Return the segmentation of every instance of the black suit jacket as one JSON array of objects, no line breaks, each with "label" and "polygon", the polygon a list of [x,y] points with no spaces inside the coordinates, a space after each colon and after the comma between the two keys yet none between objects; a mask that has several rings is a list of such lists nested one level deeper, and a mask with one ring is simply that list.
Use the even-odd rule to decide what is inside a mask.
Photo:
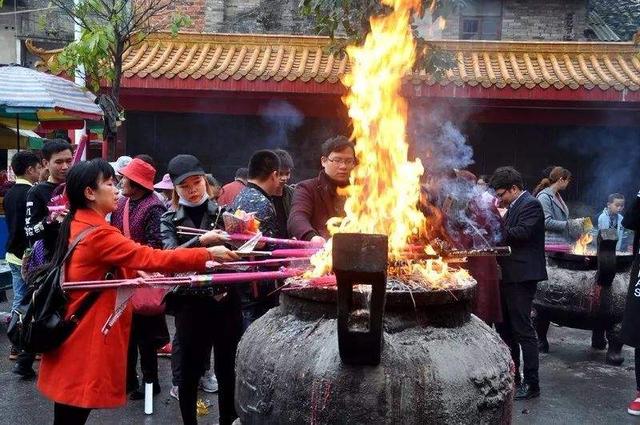
[{"label": "black suit jacket", "polygon": [[525,191],[510,207],[505,217],[503,242],[511,247],[512,251],[510,256],[499,258],[502,271],[502,283],[512,283],[530,281],[541,281],[547,279],[546,262],[544,249],[545,237],[544,214],[542,207],[539,201],[529,193]]}]

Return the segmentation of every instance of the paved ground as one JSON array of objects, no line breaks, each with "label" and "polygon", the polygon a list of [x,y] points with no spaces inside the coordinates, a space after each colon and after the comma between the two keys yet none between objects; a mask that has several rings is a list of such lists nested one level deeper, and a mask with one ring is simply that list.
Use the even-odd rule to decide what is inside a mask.
[{"label": "paved ground", "polygon": [[[513,423],[518,425],[589,424],[640,424],[640,418],[634,418],[626,413],[626,406],[634,392],[635,384],[633,365],[633,353],[628,349],[624,349],[627,359],[622,367],[614,367],[604,364],[604,352],[593,351],[589,346],[590,338],[589,332],[551,326],[549,333],[551,352],[541,356],[541,373],[542,395],[536,400],[514,403]],[[15,425],[47,424],[52,422],[52,403],[42,397],[35,388],[33,382],[18,381],[11,371],[12,363],[7,358],[9,347],[3,327],[0,333],[0,413],[3,423]],[[168,396],[170,371],[170,359],[160,359],[160,374],[163,391],[155,400],[155,415],[144,416],[142,401],[130,402],[125,408],[114,410],[103,410],[92,413],[88,424],[123,424],[164,425],[181,423],[177,401]],[[202,398],[212,402],[211,414],[200,418],[200,423],[205,425],[217,423],[216,395],[201,393]],[[8,305],[0,303],[0,311],[6,311]]]}]

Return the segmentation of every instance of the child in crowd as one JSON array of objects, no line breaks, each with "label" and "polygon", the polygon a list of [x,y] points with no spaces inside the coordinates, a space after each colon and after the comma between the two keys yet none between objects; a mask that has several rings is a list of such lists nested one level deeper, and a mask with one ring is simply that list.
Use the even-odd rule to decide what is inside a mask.
[{"label": "child in crowd", "polygon": [[627,247],[625,235],[625,230],[622,224],[623,216],[621,213],[625,205],[625,199],[623,195],[619,193],[612,193],[608,198],[606,207],[598,218],[598,230],[607,229],[616,229],[618,236],[618,242],[616,248],[617,251],[625,251]]}]

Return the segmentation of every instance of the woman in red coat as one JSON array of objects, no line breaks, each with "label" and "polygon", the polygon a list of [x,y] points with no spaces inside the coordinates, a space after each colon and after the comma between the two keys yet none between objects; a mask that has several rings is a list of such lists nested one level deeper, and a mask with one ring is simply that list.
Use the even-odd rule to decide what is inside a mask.
[{"label": "woman in red coat", "polygon": [[[83,162],[72,167],[67,176],[66,192],[69,200],[70,211],[62,225],[53,261],[62,259],[70,242],[88,227],[94,227],[78,245],[66,265],[66,281],[101,280],[108,273],[115,270],[118,277],[133,277],[136,270],[152,272],[167,272],[204,271],[207,260],[225,261],[238,257],[223,246],[165,251],[150,248],[133,242],[105,221],[105,216],[116,209],[118,191],[115,186],[113,168],[105,161],[98,158],[88,162]],[[54,424],[72,425],[85,423],[92,408],[116,408],[125,404],[125,385],[127,353],[131,319],[131,308],[127,307],[122,315],[105,336],[101,330],[114,309],[116,301],[116,289],[108,289],[101,292],[96,301],[81,319],[71,336],[58,348],[43,354],[39,374],[38,387],[43,394],[54,401]],[[88,291],[70,291],[66,315],[71,315],[88,295]]]}]

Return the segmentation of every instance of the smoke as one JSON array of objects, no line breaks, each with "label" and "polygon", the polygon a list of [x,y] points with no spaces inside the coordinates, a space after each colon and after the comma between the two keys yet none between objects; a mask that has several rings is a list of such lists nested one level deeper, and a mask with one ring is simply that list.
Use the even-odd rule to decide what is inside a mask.
[{"label": "smoke", "polygon": [[483,187],[477,186],[471,173],[459,173],[454,170],[463,170],[474,163],[472,147],[467,144],[466,138],[454,123],[453,118],[462,123],[466,117],[446,109],[430,105],[412,109],[410,119],[409,132],[415,156],[421,159],[425,169],[429,202],[441,210],[445,217],[445,228],[452,241],[460,248],[485,248],[496,246],[501,238],[501,220],[494,203],[494,197]]},{"label": "smoke", "polygon": [[446,118],[449,114],[445,110],[435,109],[426,115],[423,108],[418,108],[412,115],[410,127],[415,154],[422,162],[428,175],[444,175],[455,169],[464,169],[474,163],[472,147],[466,143],[466,138],[452,122]]},{"label": "smoke", "polygon": [[275,148],[288,147],[290,134],[302,125],[304,118],[303,113],[286,101],[282,100],[271,100],[261,113],[262,122],[267,131],[265,138],[265,143],[268,148]]},{"label": "smoke", "polygon": [[440,189],[442,202],[441,207],[446,216],[446,229],[451,238],[461,248],[489,248],[497,245],[501,239],[501,219],[494,204],[495,198],[482,187],[464,178],[458,177],[456,178],[442,178]]},{"label": "smoke", "polygon": [[[638,178],[636,164],[640,163],[640,141],[637,134],[637,128],[585,128],[571,131],[558,140],[559,146],[571,153],[577,159],[576,166],[578,173],[572,184],[577,184],[576,190],[580,201],[589,205],[597,211],[604,207],[608,195],[619,191],[629,197],[635,195],[640,184],[640,178]],[[576,170],[563,164],[557,164],[566,166],[575,174]]]}]

